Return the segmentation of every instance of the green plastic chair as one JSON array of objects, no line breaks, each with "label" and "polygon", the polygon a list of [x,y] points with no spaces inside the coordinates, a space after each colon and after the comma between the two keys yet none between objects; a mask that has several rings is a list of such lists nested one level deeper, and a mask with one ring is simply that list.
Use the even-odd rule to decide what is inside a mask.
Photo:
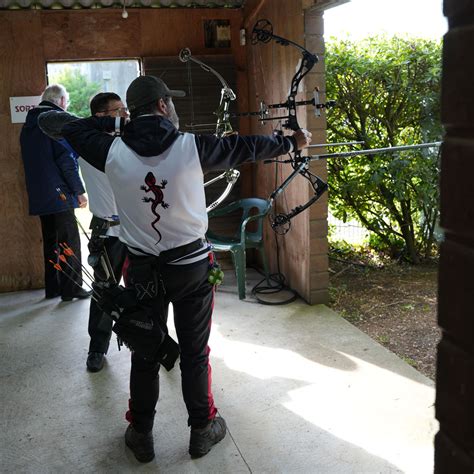
[{"label": "green plastic chair", "polygon": [[[207,234],[207,238],[216,252],[231,252],[232,259],[234,266],[237,280],[239,299],[245,299],[246,295],[246,249],[250,248],[254,248],[259,250],[262,256],[265,275],[268,282],[269,277],[268,266],[264,250],[263,241],[263,220],[270,210],[270,204],[268,200],[256,198],[246,198],[234,202],[220,208],[215,209],[209,212],[209,218],[224,216],[240,210],[242,214],[239,227],[236,233],[231,237],[215,235],[210,229]],[[250,232],[246,229],[247,225],[253,221],[257,221],[257,227],[256,231]],[[249,215],[255,209],[257,214]]]}]

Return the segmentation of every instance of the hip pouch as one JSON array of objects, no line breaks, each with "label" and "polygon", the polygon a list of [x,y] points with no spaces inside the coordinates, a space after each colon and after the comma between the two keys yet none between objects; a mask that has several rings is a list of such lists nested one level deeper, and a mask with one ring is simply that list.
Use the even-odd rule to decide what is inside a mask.
[{"label": "hip pouch", "polygon": [[119,348],[122,342],[132,351],[141,357],[157,361],[163,365],[167,371],[172,369],[179,355],[179,345],[169,336],[163,308],[164,289],[156,267],[154,258],[145,257],[131,261],[126,280],[130,286],[126,288],[119,286],[103,290],[100,305],[104,310],[108,314],[116,321],[112,329],[118,336]]},{"label": "hip pouch", "polygon": [[132,351],[141,357],[159,362],[169,371],[173,368],[176,361],[179,356],[179,345],[168,335],[166,325],[160,324],[154,314],[151,314],[149,309],[144,307],[137,307],[124,312],[113,326],[113,330],[121,341]]}]

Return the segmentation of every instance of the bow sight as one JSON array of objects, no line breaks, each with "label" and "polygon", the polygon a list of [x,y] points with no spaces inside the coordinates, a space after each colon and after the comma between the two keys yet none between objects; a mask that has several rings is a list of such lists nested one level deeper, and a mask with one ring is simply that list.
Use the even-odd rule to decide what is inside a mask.
[{"label": "bow sight", "polygon": [[[231,117],[241,117],[258,116],[262,125],[267,121],[280,120],[288,120],[289,116],[270,116],[270,110],[275,109],[288,108],[289,104],[288,101],[274,104],[267,104],[263,101],[260,101],[260,106],[258,111],[237,113],[231,115]],[[297,101],[293,102],[295,107],[309,105],[314,107],[314,112],[315,116],[320,117],[321,115],[321,109],[328,109],[336,106],[336,101],[330,100],[324,103],[320,103],[319,87],[315,87],[313,91],[313,98],[307,100]],[[286,121],[281,127],[287,128],[291,128]]]}]

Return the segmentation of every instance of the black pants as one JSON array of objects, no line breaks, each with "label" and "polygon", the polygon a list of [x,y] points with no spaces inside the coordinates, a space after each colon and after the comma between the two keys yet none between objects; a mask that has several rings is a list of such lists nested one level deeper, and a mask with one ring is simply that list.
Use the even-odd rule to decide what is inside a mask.
[{"label": "black pants", "polygon": [[[195,427],[203,427],[217,415],[211,388],[211,368],[209,362],[210,349],[208,343],[211,327],[211,319],[214,301],[214,288],[208,281],[209,260],[205,259],[199,262],[188,265],[162,265],[161,278],[166,292],[164,298],[165,320],[169,303],[173,303],[174,321],[180,348],[180,365],[182,381],[182,393],[188,413],[188,425]],[[130,409],[126,416],[138,432],[149,432],[153,426],[155,410],[159,395],[159,376],[160,364],[139,357],[133,352],[130,380]],[[134,270],[134,266],[141,258],[132,256],[129,262],[130,275]]]},{"label": "black pants", "polygon": [[[81,252],[81,246],[78,228],[73,211],[67,211],[58,213],[45,215],[40,216],[42,229],[44,262],[45,288],[46,297],[63,296],[73,296],[82,285]],[[66,243],[74,252],[77,258],[72,257],[68,257],[67,260],[72,269],[65,264],[59,261],[58,256],[55,252],[60,250],[59,243]],[[57,271],[50,262],[60,263],[64,272]]]},{"label": "black pants", "polygon": [[[99,308],[95,300],[91,299],[88,328],[90,339],[89,352],[97,352],[106,353],[108,349],[112,331],[113,320],[102,312]],[[117,237],[108,237],[104,239],[104,248],[107,253],[116,280],[119,284],[122,274],[123,267],[126,257],[126,248]],[[94,280],[99,282],[100,278],[99,272],[94,271]]]}]

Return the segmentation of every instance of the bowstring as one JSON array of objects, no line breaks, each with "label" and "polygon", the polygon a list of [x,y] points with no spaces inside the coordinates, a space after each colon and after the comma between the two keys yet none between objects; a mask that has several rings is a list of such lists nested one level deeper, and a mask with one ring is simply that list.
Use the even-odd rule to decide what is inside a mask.
[{"label": "bowstring", "polygon": [[192,66],[190,61],[189,60],[186,64],[187,71],[188,87],[188,91],[189,95],[191,98],[191,124],[193,124],[194,129],[195,119],[194,99],[193,88],[192,73],[191,66]]},{"label": "bowstring", "polygon": [[[286,214],[288,213],[288,199],[286,190],[283,190],[282,197],[278,203],[275,201],[273,208],[273,213],[270,213],[271,220],[275,219],[280,212]],[[283,183],[286,178],[284,178],[284,163],[276,163],[275,184],[275,190]],[[275,44],[275,40],[271,39],[272,55],[272,70],[274,70],[275,60],[275,55],[277,54]],[[271,131],[279,131],[283,137],[284,131],[281,119],[279,120],[276,127]],[[275,98],[274,89],[273,87],[275,82],[273,79],[272,84],[272,90],[271,94],[272,98],[272,103],[279,103],[281,98],[282,97]],[[285,235],[288,231],[281,233],[276,230],[278,229],[273,229],[277,236],[280,235]],[[285,90],[284,87],[279,87],[278,90]],[[290,90],[290,85],[287,85],[286,90]],[[290,152],[288,155],[291,158]],[[286,84],[279,84],[282,86]],[[291,85],[291,78],[290,83]]]}]

